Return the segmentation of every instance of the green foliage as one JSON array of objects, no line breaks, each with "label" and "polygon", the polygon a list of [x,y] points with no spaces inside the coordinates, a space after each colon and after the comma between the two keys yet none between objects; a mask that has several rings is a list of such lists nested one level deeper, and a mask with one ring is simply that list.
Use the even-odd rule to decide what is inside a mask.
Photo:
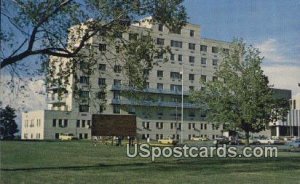
[{"label": "green foliage", "polygon": [[15,133],[19,132],[17,125],[14,119],[16,118],[15,111],[16,110],[10,107],[11,106],[6,106],[4,109],[0,108],[0,121],[1,137],[3,137],[5,139],[13,139]]},{"label": "green foliage", "polygon": [[218,79],[217,81],[211,81],[204,83],[205,87],[202,91],[195,92],[193,99],[207,106],[208,120],[212,122],[216,122],[220,124],[226,124],[229,130],[244,130],[247,136],[250,132],[259,132],[265,129],[268,123],[274,120],[285,117],[288,106],[286,100],[273,98],[271,89],[269,86],[268,78],[264,75],[260,65],[261,65],[263,58],[259,56],[260,52],[255,48],[248,46],[240,40],[237,40],[232,43],[229,54],[224,53],[224,58],[215,74]]}]

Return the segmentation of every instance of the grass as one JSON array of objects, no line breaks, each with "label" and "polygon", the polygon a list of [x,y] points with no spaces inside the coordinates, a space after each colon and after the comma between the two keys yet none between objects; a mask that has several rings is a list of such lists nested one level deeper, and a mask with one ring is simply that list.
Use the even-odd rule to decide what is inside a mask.
[{"label": "grass", "polygon": [[57,142],[37,142],[15,141],[0,141],[1,157],[0,183],[6,184],[15,183],[59,183],[142,183],[228,183],[232,184],[249,183],[271,183],[269,184],[284,183],[293,184],[300,183],[300,153],[279,153],[278,158],[190,158],[181,159],[171,158],[159,158],[152,162],[147,158],[126,158],[126,146],[119,147],[108,145],[97,145],[95,148],[92,143],[87,141]]}]

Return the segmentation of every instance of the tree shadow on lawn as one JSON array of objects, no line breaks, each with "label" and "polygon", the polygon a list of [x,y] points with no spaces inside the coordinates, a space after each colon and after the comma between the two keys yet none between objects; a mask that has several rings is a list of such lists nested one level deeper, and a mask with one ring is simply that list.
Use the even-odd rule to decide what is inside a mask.
[{"label": "tree shadow on lawn", "polygon": [[86,165],[60,166],[39,167],[27,168],[1,168],[1,171],[6,171],[10,172],[17,171],[33,171],[56,170],[68,170],[72,171],[81,170],[79,171],[86,170],[111,169],[110,172],[128,171],[132,171],[145,172],[145,170],[148,172],[175,172],[196,171],[203,172],[207,174],[213,174],[224,173],[225,170],[227,172],[225,173],[250,172],[281,171],[286,170],[300,170],[300,157],[281,157],[276,158],[186,158],[174,160],[170,160],[162,161],[162,160],[151,162],[152,161],[130,163],[118,164],[107,164],[101,163],[93,165]]}]

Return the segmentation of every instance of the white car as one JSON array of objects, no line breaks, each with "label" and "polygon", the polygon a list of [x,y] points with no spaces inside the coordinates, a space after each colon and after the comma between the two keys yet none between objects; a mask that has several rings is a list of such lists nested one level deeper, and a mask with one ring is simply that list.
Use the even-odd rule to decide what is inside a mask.
[{"label": "white car", "polygon": [[279,140],[275,140],[270,138],[265,138],[267,139],[258,139],[257,141],[261,144],[278,144],[281,142]]}]

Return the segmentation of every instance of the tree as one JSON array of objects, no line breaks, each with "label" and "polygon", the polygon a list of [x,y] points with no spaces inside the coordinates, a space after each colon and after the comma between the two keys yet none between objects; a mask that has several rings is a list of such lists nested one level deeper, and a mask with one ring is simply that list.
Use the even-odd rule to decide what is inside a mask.
[{"label": "tree", "polygon": [[19,132],[17,125],[14,119],[16,118],[15,111],[16,110],[10,107],[11,106],[6,106],[4,109],[0,108],[0,119],[1,137],[3,137],[5,139],[13,139],[15,133]]},{"label": "tree", "polygon": [[[76,58],[82,56],[80,52],[86,45],[89,39],[95,36],[104,34],[107,35],[113,35],[127,31],[131,23],[136,23],[139,18],[146,16],[153,16],[151,21],[161,23],[172,29],[180,29],[186,22],[187,16],[181,0],[116,0],[112,1],[106,0],[87,0],[83,1],[67,0],[16,0],[12,1],[1,1],[1,22],[5,25],[5,29],[1,29],[0,39],[2,44],[7,46],[1,48],[1,59],[0,68],[15,64],[31,56],[55,56],[65,58]],[[79,37],[70,37],[70,27],[77,25],[77,31],[82,35]],[[75,39],[78,44],[74,46]]]},{"label": "tree", "polygon": [[263,73],[261,66],[263,58],[259,56],[260,52],[255,48],[248,46],[241,40],[236,40],[231,45],[230,51],[224,54],[224,58],[215,74],[218,80],[211,81],[203,83],[204,87],[203,90],[195,92],[192,98],[206,107],[208,121],[217,123],[218,124],[225,124],[228,130],[235,130],[244,131],[247,139],[247,144],[249,144],[249,132],[259,132],[265,129],[269,122],[280,118],[283,119],[287,113],[288,103],[286,100],[273,98],[273,93],[271,87],[270,89],[268,78]]}]

